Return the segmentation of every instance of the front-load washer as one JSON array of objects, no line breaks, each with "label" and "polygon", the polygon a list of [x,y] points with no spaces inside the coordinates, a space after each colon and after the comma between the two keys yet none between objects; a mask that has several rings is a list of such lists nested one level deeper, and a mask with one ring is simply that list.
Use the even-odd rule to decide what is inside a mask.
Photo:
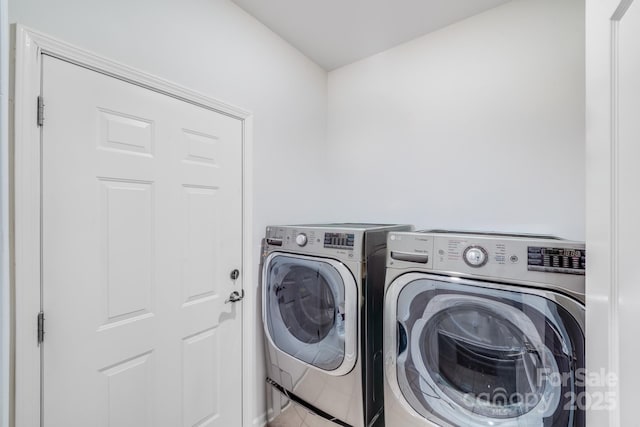
[{"label": "front-load washer", "polygon": [[267,360],[268,389],[272,397],[273,411],[270,415],[270,426],[344,426],[363,427],[383,425],[382,311],[387,233],[391,231],[411,230],[410,225],[348,224],[281,226],[268,226],[263,246],[261,283],[263,299],[262,312]]},{"label": "front-load washer", "polygon": [[585,412],[580,403],[584,398],[585,244],[546,236],[486,234],[464,232],[428,231],[430,232],[389,233],[384,314],[385,399],[386,425],[394,427],[454,426],[459,427],[585,427]]}]

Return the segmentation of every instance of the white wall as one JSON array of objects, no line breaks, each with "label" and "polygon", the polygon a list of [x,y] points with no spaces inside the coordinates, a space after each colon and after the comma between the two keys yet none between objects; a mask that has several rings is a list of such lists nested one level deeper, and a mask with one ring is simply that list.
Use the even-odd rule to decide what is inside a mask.
[{"label": "white wall", "polygon": [[[256,264],[252,267],[257,282],[257,266],[260,240],[268,223],[320,221],[324,219],[322,210],[308,210],[308,202],[320,186],[319,172],[323,162],[326,126],[327,73],[228,0],[109,0],[9,0],[9,19],[73,44],[254,112],[253,189],[254,224],[253,241]],[[255,330],[250,332],[256,336],[256,381],[261,386],[256,389],[256,407],[254,417],[261,416],[264,411],[261,325],[257,318]]]},{"label": "white wall", "polygon": [[[417,227],[491,230],[547,233],[584,240],[585,211],[584,128],[584,0],[516,0],[509,3],[369,58],[329,73],[329,156],[334,168],[335,206],[348,206],[349,219],[414,223]],[[336,220],[342,212],[336,209]]]}]

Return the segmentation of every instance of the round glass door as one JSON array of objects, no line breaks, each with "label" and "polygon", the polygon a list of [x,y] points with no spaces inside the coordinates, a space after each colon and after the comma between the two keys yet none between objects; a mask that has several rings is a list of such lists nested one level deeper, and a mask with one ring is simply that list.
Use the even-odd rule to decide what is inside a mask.
[{"label": "round glass door", "polygon": [[291,265],[280,281],[278,287],[273,291],[277,293],[279,313],[289,332],[302,343],[315,344],[325,339],[332,330],[338,320],[339,312],[334,295],[335,286],[330,285],[327,278],[315,270],[303,265]]},{"label": "round glass door", "polygon": [[582,390],[577,386],[576,371],[584,366],[584,335],[576,320],[567,310],[542,296],[427,279],[409,281],[398,294],[396,316],[398,336],[397,381],[402,394],[411,407],[426,418],[436,417],[454,426],[529,426],[584,427],[584,412],[572,407],[572,401]]},{"label": "round glass door", "polygon": [[333,371],[344,363],[346,351],[345,325],[346,319],[346,294],[343,276],[330,260],[318,260],[306,257],[278,254],[269,258],[263,272],[265,321],[270,338],[279,349],[301,361],[327,371]]}]

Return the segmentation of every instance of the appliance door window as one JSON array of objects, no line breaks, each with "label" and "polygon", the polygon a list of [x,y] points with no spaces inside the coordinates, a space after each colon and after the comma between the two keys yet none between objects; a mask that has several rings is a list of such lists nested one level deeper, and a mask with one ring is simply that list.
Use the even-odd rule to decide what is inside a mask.
[{"label": "appliance door window", "polygon": [[327,371],[335,370],[343,364],[345,357],[345,283],[341,274],[332,263],[305,257],[278,255],[269,259],[264,272],[265,296],[265,316],[269,334],[273,342],[279,349],[301,361]]},{"label": "appliance door window", "polygon": [[577,376],[584,365],[584,338],[582,330],[572,315],[562,307],[542,296],[427,279],[419,279],[407,283],[399,294],[397,306],[398,349],[397,372],[398,384],[405,399],[420,414],[429,418],[435,415],[442,420],[456,426],[584,426],[584,412],[573,406],[583,389],[578,386]]}]

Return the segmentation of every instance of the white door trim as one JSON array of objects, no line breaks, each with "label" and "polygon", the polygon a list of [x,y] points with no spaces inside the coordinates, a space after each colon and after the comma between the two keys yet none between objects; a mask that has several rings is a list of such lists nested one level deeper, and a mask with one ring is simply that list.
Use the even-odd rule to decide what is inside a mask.
[{"label": "white door trim", "polygon": [[[587,372],[598,373],[603,369],[606,373],[621,374],[620,353],[622,349],[619,330],[620,320],[620,273],[621,267],[618,256],[621,250],[619,239],[624,230],[619,229],[620,188],[619,149],[619,68],[620,58],[619,31],[625,15],[634,0],[586,0],[586,99],[587,121],[586,144],[587,153],[586,174],[586,235],[588,258],[596,262],[587,262],[586,287],[587,302],[586,321],[586,336]],[[605,426],[619,427],[622,420],[622,410],[619,404],[620,384],[616,381],[603,387],[587,388],[587,392],[608,393],[612,396],[614,405],[607,410],[589,408],[587,414],[587,427]]]},{"label": "white door trim", "polygon": [[253,426],[254,391],[259,385],[255,382],[254,341],[253,326],[256,320],[256,294],[253,290],[252,199],[252,165],[253,117],[251,112],[206,96],[163,79],[110,60],[17,24],[15,28],[14,117],[14,211],[15,265],[14,269],[15,309],[15,425],[22,427],[39,427],[41,423],[41,351],[37,344],[37,315],[41,308],[41,210],[36,208],[41,206],[41,128],[37,127],[36,101],[41,89],[42,55],[46,54],[181,100],[240,119],[243,123],[242,152],[242,254],[242,283],[245,293],[242,323],[243,338],[242,401],[244,427]]}]

